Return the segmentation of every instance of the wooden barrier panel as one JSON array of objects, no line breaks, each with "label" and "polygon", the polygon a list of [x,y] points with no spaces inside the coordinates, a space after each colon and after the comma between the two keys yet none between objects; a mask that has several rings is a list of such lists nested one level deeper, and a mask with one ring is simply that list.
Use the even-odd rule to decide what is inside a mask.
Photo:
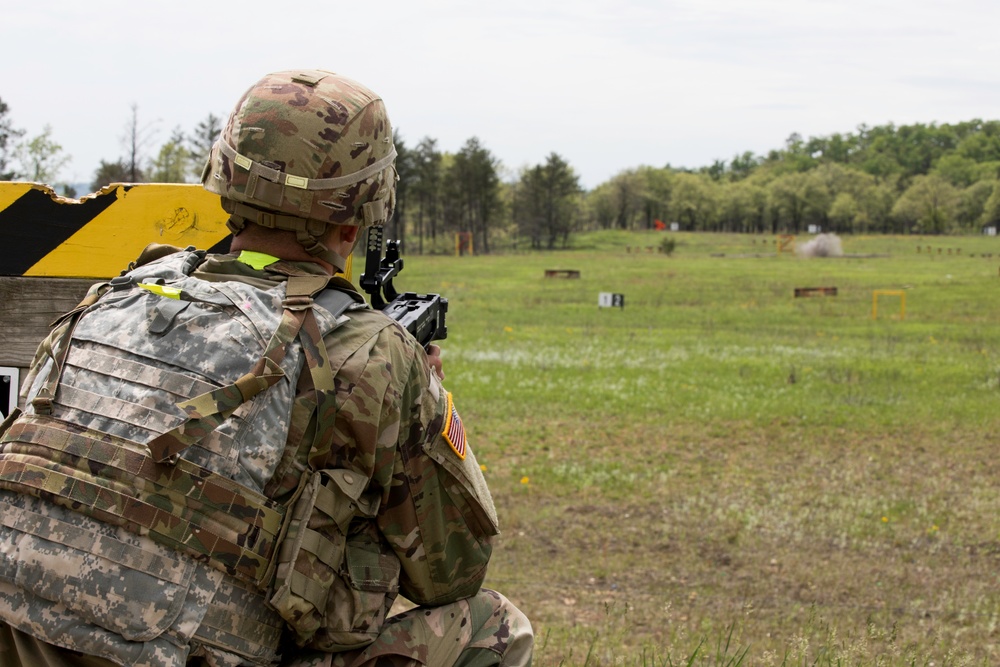
[{"label": "wooden barrier panel", "polygon": [[0,277],[0,366],[28,367],[39,342],[48,334],[50,324],[58,317],[76,307],[94,281],[89,280]]},{"label": "wooden barrier panel", "polygon": [[580,270],[545,270],[545,278],[560,277],[574,279],[580,278]]},{"label": "wooden barrier panel", "polygon": [[794,288],[794,294],[795,298],[818,296],[837,296],[838,291],[836,287],[809,287],[805,288]]}]

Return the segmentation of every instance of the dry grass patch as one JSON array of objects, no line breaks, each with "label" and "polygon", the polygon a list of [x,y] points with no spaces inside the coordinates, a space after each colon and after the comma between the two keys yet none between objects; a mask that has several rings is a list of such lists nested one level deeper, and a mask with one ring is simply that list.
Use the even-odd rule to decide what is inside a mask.
[{"label": "dry grass patch", "polygon": [[995,664],[1000,658],[998,646],[1000,545],[995,524],[1000,502],[994,483],[998,465],[985,434],[876,433],[777,425],[764,430],[733,424],[704,430],[700,425],[620,427],[613,433],[586,423],[563,423],[561,441],[553,442],[544,460],[537,454],[494,463],[489,474],[506,524],[490,583],[509,593],[532,616],[541,641],[537,664],[684,664],[704,640],[698,655],[715,661],[719,643],[730,639],[729,659],[746,649],[741,664]]}]

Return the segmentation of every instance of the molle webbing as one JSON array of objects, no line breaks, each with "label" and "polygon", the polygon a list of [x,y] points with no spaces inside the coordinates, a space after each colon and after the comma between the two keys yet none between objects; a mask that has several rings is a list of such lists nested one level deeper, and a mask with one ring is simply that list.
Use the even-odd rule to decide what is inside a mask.
[{"label": "molle webbing", "polygon": [[[185,411],[189,417],[181,425],[151,441],[148,446],[154,458],[160,462],[176,456],[190,445],[198,441],[217,427],[241,405],[273,385],[285,375],[279,366],[285,357],[288,343],[298,337],[305,321],[314,322],[312,293],[321,292],[330,278],[318,276],[293,276],[288,279],[282,319],[268,343],[264,354],[257,363],[254,369],[231,384],[179,403],[178,407]],[[318,330],[314,326],[309,330],[319,336]],[[308,355],[309,341],[303,340]],[[351,301],[345,295],[344,308]],[[317,343],[322,347],[321,336]]]},{"label": "molle webbing", "polygon": [[298,334],[306,313],[293,313],[286,309],[282,322],[272,338],[265,356],[260,359],[253,370],[232,383],[177,404],[189,416],[182,424],[169,432],[159,436],[149,443],[150,450],[157,461],[163,461],[176,456],[190,445],[200,440],[216,428],[240,406],[285,376],[279,365],[285,356],[286,344]]},{"label": "molle webbing", "polygon": [[265,585],[270,574],[269,569],[286,508],[227,478],[180,459],[174,464],[158,463],[144,453],[144,446],[101,433],[82,430],[45,415],[24,415],[0,439],[0,488],[42,497],[93,517],[150,537],[249,583]]},{"label": "molle webbing", "polygon": [[60,322],[62,329],[48,352],[54,364],[33,403],[37,413],[16,419],[0,440],[0,487],[44,498],[73,510],[151,538],[259,588],[266,587],[273,573],[275,548],[281,537],[286,508],[240,483],[180,457],[184,449],[205,437],[242,405],[286,376],[280,367],[290,341],[300,339],[316,392],[318,432],[328,436],[336,410],[333,406],[333,374],[313,308],[313,295],[320,294],[321,305],[336,319],[354,302],[351,296],[335,290],[324,293],[329,276],[289,276],[281,319],[254,368],[235,382],[176,404],[188,415],[183,423],[144,445],[116,435],[86,429],[51,416],[52,398],[56,396],[77,317],[97,299],[89,299]]}]

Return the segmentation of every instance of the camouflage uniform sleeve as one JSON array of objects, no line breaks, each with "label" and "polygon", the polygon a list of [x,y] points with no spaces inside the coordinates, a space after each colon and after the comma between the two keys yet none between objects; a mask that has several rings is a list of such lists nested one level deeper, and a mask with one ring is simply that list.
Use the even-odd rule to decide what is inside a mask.
[{"label": "camouflage uniform sleeve", "polygon": [[387,393],[379,439],[380,445],[376,470],[392,470],[378,520],[380,531],[401,562],[401,593],[414,603],[432,605],[444,604],[476,594],[483,582],[492,549],[492,539],[499,532],[494,506],[479,465],[465,438],[464,428],[453,401],[429,366],[423,350],[408,334],[403,333],[404,345],[399,349],[395,377],[399,381],[398,390]]}]

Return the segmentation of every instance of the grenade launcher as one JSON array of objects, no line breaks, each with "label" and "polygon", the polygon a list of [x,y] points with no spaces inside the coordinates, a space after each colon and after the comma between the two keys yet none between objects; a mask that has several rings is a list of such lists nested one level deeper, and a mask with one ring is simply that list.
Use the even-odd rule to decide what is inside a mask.
[{"label": "grenade launcher", "polygon": [[446,338],[447,332],[445,321],[448,304],[447,299],[437,294],[396,293],[391,281],[403,269],[403,261],[399,254],[398,240],[390,240],[385,243],[385,253],[383,257],[383,229],[379,225],[368,229],[365,270],[360,279],[361,288],[369,294],[372,307],[380,310],[397,321],[412,334],[422,346],[427,347],[432,341]]}]

